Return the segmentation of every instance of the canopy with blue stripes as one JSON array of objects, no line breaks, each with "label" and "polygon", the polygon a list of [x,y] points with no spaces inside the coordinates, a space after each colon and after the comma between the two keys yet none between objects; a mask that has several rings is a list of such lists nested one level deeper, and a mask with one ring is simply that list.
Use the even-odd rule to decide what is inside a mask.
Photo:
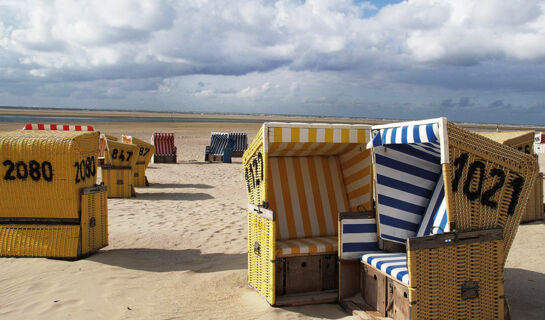
[{"label": "canopy with blue stripes", "polygon": [[429,123],[431,124],[408,125],[390,128],[384,128],[380,130],[368,144],[367,148],[375,147],[383,145],[393,144],[428,143],[439,142],[439,128],[437,123]]}]

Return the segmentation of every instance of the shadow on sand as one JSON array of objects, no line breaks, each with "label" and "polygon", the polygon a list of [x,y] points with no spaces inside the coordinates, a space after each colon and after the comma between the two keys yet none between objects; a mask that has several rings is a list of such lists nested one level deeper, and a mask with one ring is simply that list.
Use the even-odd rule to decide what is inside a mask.
[{"label": "shadow on sand", "polygon": [[209,194],[205,193],[169,193],[159,192],[155,193],[151,192],[146,192],[144,193],[137,193],[136,199],[141,200],[172,200],[189,201],[208,200],[215,198]]},{"label": "shadow on sand", "polygon": [[219,271],[243,269],[247,268],[247,254],[230,254],[220,253],[202,254],[199,249],[174,250],[158,249],[132,248],[128,249],[123,249],[101,250],[87,259],[104,264],[130,269],[154,272],[193,271],[198,273],[215,272]]},{"label": "shadow on sand", "polygon": [[512,319],[543,319],[545,312],[545,303],[542,301],[545,296],[545,274],[516,268],[505,268],[505,296],[507,297],[510,307]]}]

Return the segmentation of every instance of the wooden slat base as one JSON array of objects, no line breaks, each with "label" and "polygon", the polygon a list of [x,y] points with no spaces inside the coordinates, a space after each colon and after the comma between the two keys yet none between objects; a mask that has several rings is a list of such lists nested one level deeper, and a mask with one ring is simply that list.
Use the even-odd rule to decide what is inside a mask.
[{"label": "wooden slat base", "polygon": [[292,294],[277,296],[275,306],[294,306],[314,304],[331,303],[336,303],[338,299],[338,290],[326,290],[328,291],[308,292],[297,294]]},{"label": "wooden slat base", "polygon": [[372,307],[367,304],[359,294],[350,298],[344,299],[339,302],[341,306],[347,313],[357,316],[361,319],[366,320],[392,320],[392,318],[382,317],[379,312],[378,312]]}]

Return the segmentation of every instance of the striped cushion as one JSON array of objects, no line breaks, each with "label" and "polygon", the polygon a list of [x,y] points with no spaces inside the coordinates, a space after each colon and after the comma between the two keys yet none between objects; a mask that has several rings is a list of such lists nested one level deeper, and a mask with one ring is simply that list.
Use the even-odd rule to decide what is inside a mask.
[{"label": "striped cushion", "polygon": [[155,151],[155,155],[164,156],[176,156],[176,148],[174,142],[174,133],[153,133],[152,144],[156,147]]},{"label": "striped cushion", "polygon": [[439,141],[439,128],[438,123],[430,123],[432,124],[408,125],[399,127],[387,128],[381,129],[373,138],[369,143],[367,147],[369,148],[383,145],[398,144],[427,143],[431,143]]},{"label": "striped cushion", "polygon": [[408,285],[409,285],[409,278],[407,266],[407,259],[405,253],[371,253],[362,255],[362,262],[368,264],[398,280]]},{"label": "striped cushion", "polygon": [[308,254],[336,254],[338,246],[336,236],[332,236],[330,237],[322,237],[306,238],[296,239],[281,241],[276,241],[276,256],[281,257],[301,255]]},{"label": "striped cushion", "polygon": [[417,237],[426,236],[450,231],[449,227],[446,207],[446,203],[444,189],[444,183],[442,175],[440,175],[424,216],[417,232]]},{"label": "striped cushion", "polygon": [[269,157],[269,195],[270,209],[276,212],[278,218],[277,239],[282,240],[330,236],[337,235],[338,212],[347,212],[349,205],[344,186],[339,157],[317,157]]},{"label": "striped cushion", "polygon": [[415,236],[419,228],[431,197],[441,173],[439,143],[423,143],[419,144],[399,144],[375,147],[375,151],[377,186],[377,207],[379,215],[380,235],[383,239],[404,243],[409,238]]},{"label": "striped cushion", "polygon": [[376,219],[372,218],[361,218],[359,219],[344,219],[340,220],[341,228],[340,241],[341,245],[340,250],[340,255],[341,259],[358,259],[364,252],[375,251],[379,250],[377,242],[377,238]]}]

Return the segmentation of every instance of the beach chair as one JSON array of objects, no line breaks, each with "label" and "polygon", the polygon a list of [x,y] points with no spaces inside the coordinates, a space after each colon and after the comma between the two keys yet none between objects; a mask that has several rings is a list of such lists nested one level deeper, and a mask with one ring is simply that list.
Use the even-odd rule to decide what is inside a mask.
[{"label": "beach chair", "polygon": [[337,233],[337,218],[340,212],[361,212],[372,208],[371,171],[371,152],[365,148],[370,132],[370,126],[364,125],[313,124],[271,122],[264,124],[243,156],[243,165],[248,194],[248,283],[259,291],[271,305],[280,306],[332,302],[336,302],[338,294]]},{"label": "beach chair", "polygon": [[138,160],[139,147],[134,144],[127,143],[109,140],[107,138],[105,152],[104,163],[101,168],[102,172],[102,180],[107,187],[108,191],[108,198],[130,198],[136,195],[134,189],[134,183],[137,158]]},{"label": "beach chair", "polygon": [[122,135],[122,139],[124,143],[128,143],[136,145],[138,147],[138,151],[136,160],[136,166],[134,172],[134,187],[145,187],[149,186],[148,180],[145,174],[145,171],[151,161],[152,157],[155,152],[155,146],[134,137]]},{"label": "beach chair", "polygon": [[[342,218],[339,222],[339,246],[348,250],[340,250],[340,284],[340,303],[350,310],[364,310],[370,316],[400,319],[504,319],[503,267],[526,205],[531,187],[537,174],[537,162],[533,157],[447,122],[446,117],[428,120],[373,126],[374,136],[368,147],[373,150],[374,181],[376,194],[376,218]],[[354,231],[354,225],[374,224],[377,219],[377,247],[371,247],[373,229],[361,229]],[[351,284],[361,283],[359,290]]]},{"label": "beach chair", "polygon": [[174,133],[160,133],[154,132],[151,138],[151,144],[155,146],[155,152],[153,158],[153,163],[177,163],[177,150],[175,144],[174,137]]},{"label": "beach chair", "polygon": [[211,132],[211,138],[210,145],[205,148],[205,161],[212,162],[221,162],[222,160],[225,148],[229,145],[229,133],[215,132]]},{"label": "beach chair", "polygon": [[[480,134],[495,141],[511,147],[525,153],[534,155],[536,157],[534,150],[534,131],[505,131],[501,132],[477,132]],[[521,221],[522,223],[539,220],[543,220],[545,216],[543,198],[543,174],[540,172],[540,176],[536,179],[529,198],[526,210],[523,215]]]},{"label": "beach chair", "polygon": [[25,130],[0,133],[0,147],[2,159],[0,186],[0,256],[29,257],[42,257],[74,259],[86,256],[108,244],[108,226],[106,188],[102,185],[96,185],[98,146],[98,132],[55,131],[41,130]]},{"label": "beach chair", "polygon": [[99,137],[99,163],[101,162],[100,160],[102,160],[102,164],[103,162],[104,156],[104,152],[106,148],[106,140],[118,141],[118,138],[115,137],[107,134],[101,133]]}]

